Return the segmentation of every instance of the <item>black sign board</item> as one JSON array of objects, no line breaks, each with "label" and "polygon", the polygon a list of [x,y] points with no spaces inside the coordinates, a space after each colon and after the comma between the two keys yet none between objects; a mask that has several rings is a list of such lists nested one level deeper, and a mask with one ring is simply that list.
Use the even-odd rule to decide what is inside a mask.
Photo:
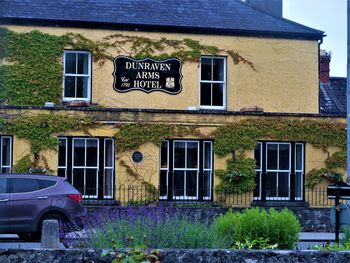
[{"label": "black sign board", "polygon": [[338,183],[333,185],[329,185],[327,188],[327,195],[329,199],[335,199],[337,194],[337,191],[339,191],[339,199],[346,199],[350,200],[350,185],[347,184],[343,182],[338,182]]},{"label": "black sign board", "polygon": [[133,90],[140,90],[149,93],[155,91],[162,91],[171,94],[177,94],[181,92],[182,88],[181,84],[182,74],[181,72],[182,68],[181,61],[175,58],[170,58],[163,60],[156,60],[149,58],[138,60],[123,56],[119,56],[114,59],[114,70],[113,74],[114,78],[114,89],[118,92],[127,92]]}]

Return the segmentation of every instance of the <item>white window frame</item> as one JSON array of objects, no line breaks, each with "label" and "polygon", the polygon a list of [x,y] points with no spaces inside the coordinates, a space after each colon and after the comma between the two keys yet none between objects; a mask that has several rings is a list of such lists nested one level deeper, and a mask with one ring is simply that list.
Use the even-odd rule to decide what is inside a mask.
[{"label": "white window frame", "polygon": [[[281,142],[267,142],[266,145],[266,155],[265,160],[266,170],[266,174],[270,172],[272,172],[276,173],[277,178],[276,179],[276,195],[278,196],[272,197],[267,197],[266,195],[266,200],[290,200],[290,185],[291,165],[291,143]],[[289,170],[280,170],[279,167],[279,145],[284,145],[289,145]],[[278,195],[279,191],[278,178],[278,173],[281,173],[279,172],[284,173],[288,172],[288,197],[279,197]],[[268,159],[268,145],[277,145],[277,150],[278,154],[277,159],[277,169],[268,169],[267,163]]]},{"label": "white window frame", "polygon": [[[2,169],[5,168],[9,169],[10,174],[12,171],[12,153],[13,155],[12,148],[12,137],[10,136],[1,136],[1,158],[0,169],[0,174],[2,174]],[[10,154],[9,159],[9,165],[3,165],[3,147],[3,142],[5,138],[8,139],[9,139]]]},{"label": "white window frame", "polygon": [[[76,100],[91,101],[91,52],[87,51],[73,50],[66,50],[64,51],[63,62],[63,68],[64,66],[63,73],[63,83],[62,100],[63,102],[67,102]],[[65,79],[66,75],[68,77],[88,77],[87,86],[87,96],[86,98],[74,97],[65,97]],[[66,54],[73,54],[88,54],[88,74],[78,74],[66,73]],[[77,68],[78,64],[76,60],[76,62],[76,66]],[[79,57],[77,56],[76,55],[76,59]]]},{"label": "white window frame", "polygon": [[[203,175],[204,177],[204,172],[210,172],[209,185],[209,197],[205,197],[203,193],[203,200],[211,200],[212,196],[212,186],[213,168],[213,142],[211,141],[204,141],[203,144]],[[209,168],[205,168],[205,149],[207,142],[210,146],[210,166]],[[198,189],[198,185],[197,183],[197,187]],[[204,181],[204,178],[203,179]],[[203,186],[204,188],[204,185]]]},{"label": "white window frame", "polygon": [[[295,149],[294,153],[295,153],[294,161],[295,173],[295,177],[296,177],[298,172],[302,174],[301,175],[300,181],[301,179],[300,189],[301,197],[296,197],[296,189],[295,192],[295,200],[303,200],[304,196],[303,190],[304,174],[304,151],[305,151],[304,147],[304,143],[295,143]],[[297,167],[296,163],[297,159],[296,156],[297,152],[296,149],[297,145],[301,145],[302,150],[301,169],[298,170],[296,167]]]},{"label": "white window frame", "polygon": [[[161,162],[160,165],[160,171],[166,171],[166,195],[161,195],[159,194],[159,199],[162,200],[166,200],[168,197],[168,188],[169,168],[169,142],[170,141],[166,140],[161,143],[166,143],[167,145],[167,167],[162,167]],[[159,177],[159,192],[160,194],[160,175]],[[160,149],[160,153],[159,151],[160,157],[160,161],[161,159],[161,146]]]},{"label": "white window frame", "polygon": [[[199,77],[199,108],[202,109],[221,110],[225,110],[226,108],[226,100],[227,87],[226,78],[227,72],[226,67],[227,69],[227,59],[226,57],[216,56],[201,56],[200,58]],[[219,84],[223,84],[223,105],[221,106],[214,106],[202,105],[201,100],[201,85],[202,83]],[[202,64],[201,62],[202,58],[216,59],[220,59],[223,60],[223,69],[224,73],[223,74],[224,80],[222,81],[202,80],[201,74],[201,70]],[[212,70],[213,72],[213,68],[212,66]]]},{"label": "white window frame", "polygon": [[260,155],[260,165],[259,169],[255,169],[257,175],[258,172],[259,174],[259,188],[258,190],[259,194],[258,196],[254,196],[253,200],[261,200],[262,188],[262,172],[263,156],[263,146],[262,142],[257,142],[257,145],[259,145]]},{"label": "white window frame", "polygon": [[[74,187],[74,169],[84,169],[84,191],[82,194],[84,199],[85,198],[98,198],[99,180],[99,153],[99,139],[97,138],[88,138],[74,137],[72,140],[72,184]],[[97,143],[97,162],[96,166],[86,166],[86,155],[87,141],[96,141]],[[85,194],[86,188],[86,169],[96,169],[96,194],[94,195],[87,195]],[[75,166],[74,163],[75,142],[77,140],[84,140],[85,146],[84,145],[85,150],[84,155],[84,166]]]},{"label": "white window frame", "polygon": [[[199,141],[193,140],[174,140],[173,143],[173,159],[175,156],[175,144],[179,142],[181,143],[185,143],[185,168],[177,168],[176,169],[174,159],[173,161],[174,165],[173,166],[173,171],[174,177],[173,175],[173,180],[175,180],[175,171],[184,171],[184,193],[182,196],[178,195],[175,195],[175,191],[173,190],[173,200],[197,200],[199,195],[198,186],[199,188],[199,154],[200,156],[199,148],[200,146]],[[189,143],[190,142],[195,142],[197,145],[197,168],[187,168],[187,143]],[[196,195],[195,197],[189,196],[186,195],[186,181],[187,175],[186,171],[197,171],[196,176]],[[173,188],[175,184],[173,182]]]},{"label": "white window frame", "polygon": [[[104,187],[103,190],[103,197],[107,199],[113,198],[114,188],[115,173],[114,168],[114,153],[115,155],[114,148],[114,139],[110,138],[104,138],[104,149],[103,172],[103,180],[107,179],[106,178],[105,174],[106,170],[112,170],[112,180],[111,184],[112,188],[111,191],[112,195],[105,195]],[[112,157],[111,155],[112,164],[111,166],[107,166],[106,163],[106,143],[107,141],[111,141],[112,143]],[[105,181],[103,181],[104,186],[105,185]],[[99,163],[99,158],[98,161]]]},{"label": "white window frame", "polygon": [[[65,173],[65,178],[67,178],[68,159],[68,138],[66,137],[58,137],[59,141],[63,141],[64,139],[65,143],[65,165],[63,166],[59,166],[59,157],[58,155],[57,161],[57,170],[60,169],[64,169]],[[58,154],[59,154],[59,146],[58,144],[57,149]]]}]

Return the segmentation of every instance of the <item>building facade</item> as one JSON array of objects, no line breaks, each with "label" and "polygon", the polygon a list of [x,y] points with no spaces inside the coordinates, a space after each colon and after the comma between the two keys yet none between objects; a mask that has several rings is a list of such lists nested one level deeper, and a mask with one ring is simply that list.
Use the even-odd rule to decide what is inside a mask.
[{"label": "building facade", "polygon": [[189,4],[185,1],[123,1],[117,6],[111,1],[82,1],[78,3],[49,1],[44,6],[37,1],[4,1],[5,8],[1,11],[0,82],[3,124],[1,139],[1,172],[40,171],[35,166],[47,166],[52,173],[65,177],[82,192],[84,198],[91,200],[130,202],[152,195],[153,201],[167,202],[172,201],[213,202],[227,197],[244,196],[248,201],[244,205],[272,203],[317,205],[317,198],[306,196],[307,189],[327,185],[326,177],[344,170],[345,120],[343,115],[320,113],[319,76],[319,46],[324,33],[275,16],[276,10],[270,15],[239,1],[221,0],[214,4],[204,0]]}]

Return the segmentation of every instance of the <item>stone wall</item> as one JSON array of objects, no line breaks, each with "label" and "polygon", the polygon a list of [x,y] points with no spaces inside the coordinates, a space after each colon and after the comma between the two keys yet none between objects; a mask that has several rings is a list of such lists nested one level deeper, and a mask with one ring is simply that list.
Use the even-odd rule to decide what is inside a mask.
[{"label": "stone wall", "polygon": [[[161,262],[172,263],[178,262],[181,263],[195,263],[199,262],[206,263],[217,263],[221,262],[226,263],[234,262],[239,263],[252,263],[265,262],[269,263],[286,262],[295,262],[324,263],[328,262],[337,263],[350,262],[350,255],[349,251],[345,252],[319,251],[286,251],[240,250],[209,250],[205,249],[195,250],[179,250],[170,249],[161,251]],[[87,262],[91,263],[100,262],[112,262],[113,256],[101,257],[102,251],[98,250],[34,250],[12,249],[5,250],[0,250],[0,262],[13,263],[21,262],[30,263],[43,263],[47,262],[54,263],[74,263]]]},{"label": "stone wall", "polygon": [[[330,221],[330,208],[318,208],[296,207],[288,207],[297,217],[302,227],[302,232],[334,232],[335,230]],[[226,213],[230,209],[223,207],[209,207],[204,206],[202,207],[150,207],[146,209],[162,209],[162,212],[177,212],[180,214],[198,218],[202,220],[207,220],[211,221],[220,214]],[[115,209],[120,210],[117,212],[126,213],[130,207],[123,207],[110,207],[88,208],[91,210],[102,209],[100,210],[111,209]],[[242,208],[232,208],[233,211],[240,211],[245,210]],[[280,210],[284,208],[279,207],[275,210]],[[140,211],[141,211],[145,208],[143,207]]]}]

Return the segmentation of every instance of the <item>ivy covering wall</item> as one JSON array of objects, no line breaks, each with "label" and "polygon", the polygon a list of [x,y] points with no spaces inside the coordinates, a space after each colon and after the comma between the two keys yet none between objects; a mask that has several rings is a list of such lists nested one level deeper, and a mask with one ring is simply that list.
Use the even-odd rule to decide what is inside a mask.
[{"label": "ivy covering wall", "polygon": [[[182,40],[174,40],[163,38],[159,40],[144,37],[115,34],[109,35],[98,41],[94,41],[85,37],[80,34],[70,32],[60,36],[44,33],[37,30],[23,33],[18,33],[0,26],[0,59],[5,63],[0,63],[0,103],[6,105],[43,106],[46,101],[54,102],[57,106],[61,103],[62,91],[62,78],[63,74],[62,57],[65,48],[81,50],[89,50],[92,54],[93,59],[99,66],[103,66],[106,61],[111,60],[117,55],[121,53],[138,59],[148,57],[159,59],[163,59],[171,57],[176,57],[183,62],[197,62],[202,54],[215,55],[221,53],[225,53],[232,59],[235,64],[243,63],[256,70],[253,63],[243,57],[237,52],[233,50],[222,50],[214,46],[203,45],[198,41],[186,38]],[[174,50],[169,53],[165,50]]]}]

